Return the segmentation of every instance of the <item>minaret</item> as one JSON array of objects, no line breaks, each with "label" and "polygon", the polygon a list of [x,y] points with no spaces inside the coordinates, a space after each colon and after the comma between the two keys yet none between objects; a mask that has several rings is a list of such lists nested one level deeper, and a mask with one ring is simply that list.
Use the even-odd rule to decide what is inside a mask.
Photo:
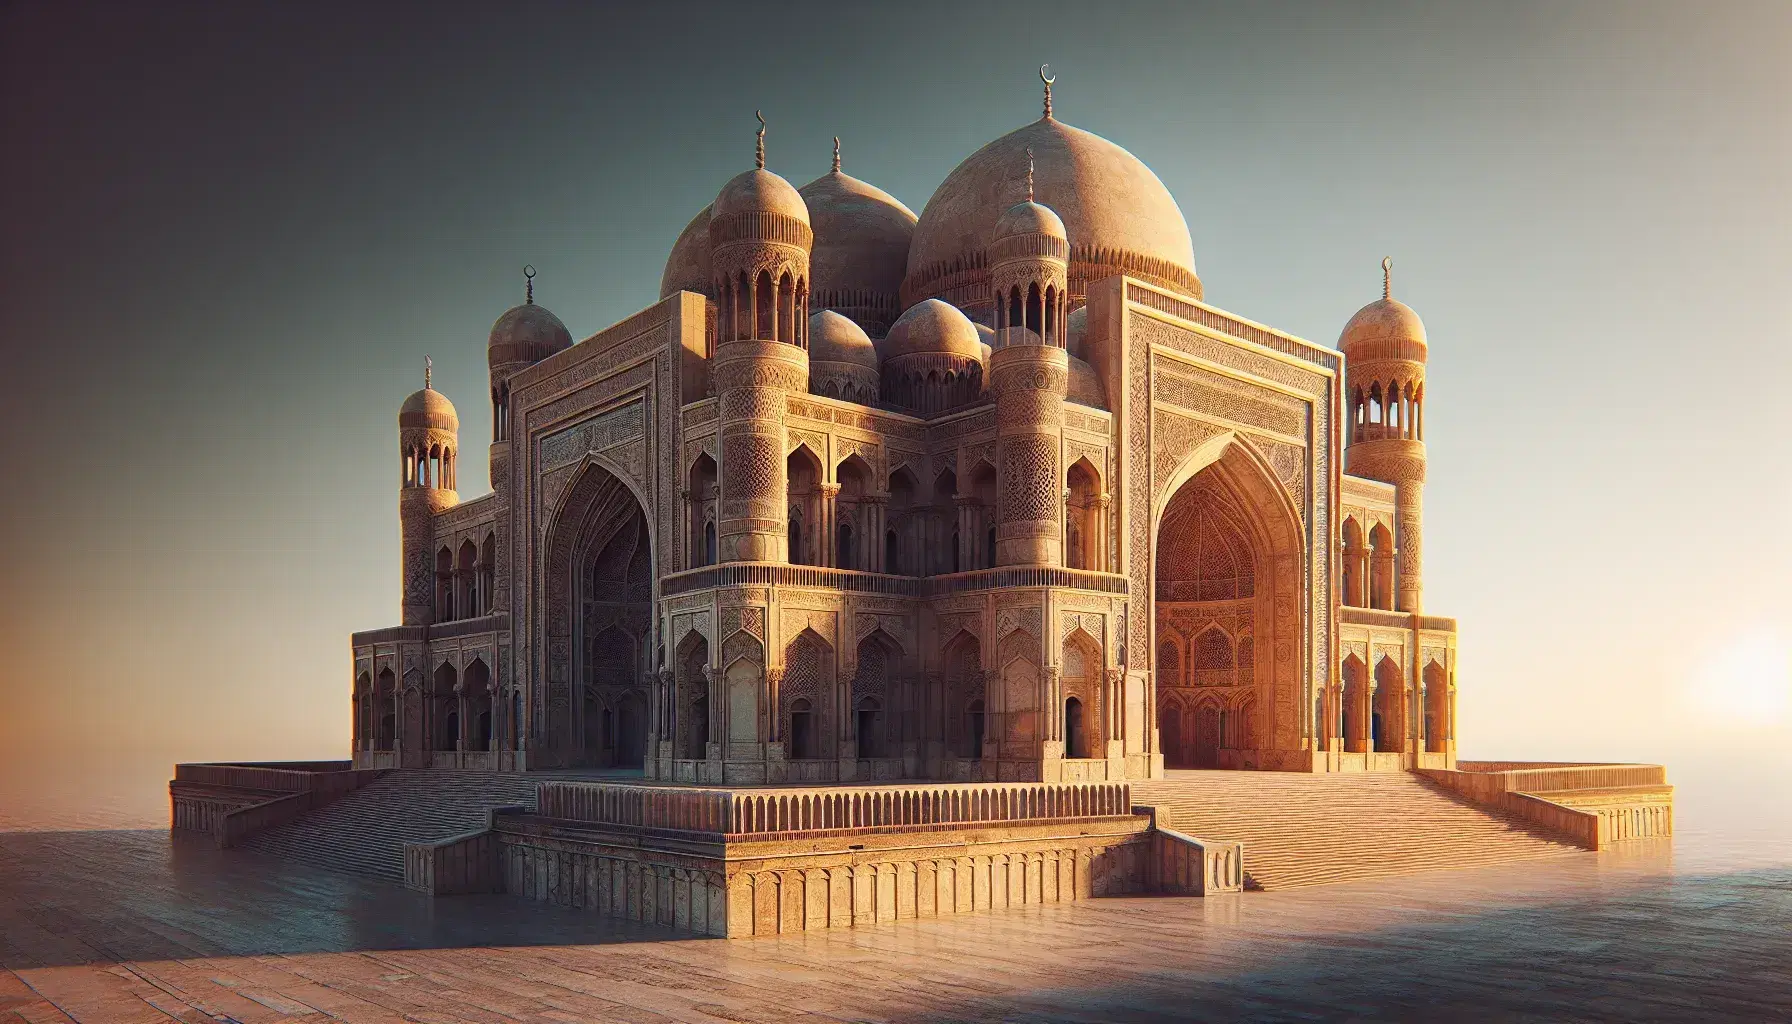
[{"label": "minaret", "polygon": [[1056,565],[1062,562],[1061,494],[1064,484],[1059,455],[1068,382],[1065,287],[1069,246],[1063,223],[1053,210],[1034,202],[1030,151],[1025,199],[1008,210],[998,222],[989,245],[996,328],[989,364],[989,389],[997,408],[999,486],[996,558],[999,565]]},{"label": "minaret", "polygon": [[1423,323],[1414,310],[1391,297],[1391,257],[1383,260],[1384,297],[1361,308],[1345,326],[1338,344],[1346,358],[1346,468],[1350,474],[1393,484],[1396,489],[1396,516],[1394,594],[1398,611],[1422,612],[1422,492],[1427,470],[1423,417],[1428,346]]},{"label": "minaret", "polygon": [[988,247],[994,318],[993,327],[998,331],[1024,327],[1050,346],[1065,349],[1067,334],[1067,277],[1069,244],[1064,223],[1053,210],[1034,201],[1034,173],[1032,151],[1028,149],[1025,200],[1009,208],[998,221]]},{"label": "minaret", "polygon": [[509,379],[514,373],[573,345],[569,331],[557,316],[533,301],[533,283],[536,273],[534,266],[525,266],[526,295],[524,303],[511,308],[497,319],[488,335],[488,366],[493,415],[493,437],[489,455],[490,483],[501,502],[507,499],[509,483],[511,397]]},{"label": "minaret", "polygon": [[807,309],[813,236],[807,206],[797,190],[781,177],[764,169],[764,118],[760,116],[755,167],[728,181],[716,198],[709,227],[719,332],[711,371],[720,405],[721,503],[718,519],[719,561],[784,561],[787,555],[785,395],[808,393]]},{"label": "minaret", "polygon": [[402,471],[399,501],[402,561],[402,625],[427,625],[434,621],[437,586],[433,552],[434,542],[433,521],[436,514],[458,503],[455,482],[458,454],[458,417],[450,400],[433,389],[430,364],[426,358],[425,388],[410,395],[401,406],[398,419]]}]

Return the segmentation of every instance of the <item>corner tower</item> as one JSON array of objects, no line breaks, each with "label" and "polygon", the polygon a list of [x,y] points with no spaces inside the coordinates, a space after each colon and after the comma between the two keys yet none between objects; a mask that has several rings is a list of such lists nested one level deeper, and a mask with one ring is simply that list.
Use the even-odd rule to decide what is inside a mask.
[{"label": "corner tower", "polygon": [[501,500],[507,500],[509,483],[510,437],[510,401],[509,378],[517,372],[572,346],[570,333],[561,320],[547,309],[534,303],[533,294],[534,267],[525,265],[526,301],[508,310],[495,321],[488,336],[488,367],[493,416],[493,434],[489,457],[491,487]]},{"label": "corner tower", "polygon": [[1026,199],[1008,209],[997,221],[988,250],[989,256],[993,325],[996,331],[1025,327],[1050,347],[1067,348],[1069,238],[1063,221],[1052,209],[1035,202],[1033,154],[1027,149]]},{"label": "corner tower", "polygon": [[431,371],[426,361],[425,388],[410,395],[402,404],[398,418],[402,470],[399,503],[402,561],[402,625],[427,625],[434,621],[436,574],[432,559],[434,515],[458,503],[455,482],[458,454],[458,418],[451,401],[432,388]]},{"label": "corner tower", "polygon": [[998,565],[1057,565],[1063,562],[1059,456],[1069,375],[1064,308],[1068,245],[1063,222],[1054,211],[1034,201],[1032,160],[1029,150],[1025,199],[1002,214],[990,239],[992,297],[997,328],[988,369],[989,390],[997,409],[999,495],[995,556]]},{"label": "corner tower", "polygon": [[1361,308],[1346,325],[1338,343],[1346,358],[1346,391],[1349,403],[1345,454],[1348,473],[1392,484],[1396,487],[1396,609],[1415,613],[1422,610],[1422,493],[1427,464],[1423,419],[1428,344],[1423,323],[1415,311],[1391,297],[1391,257],[1383,260],[1384,297]]},{"label": "corner tower", "polygon": [[755,167],[725,183],[714,204],[709,226],[718,326],[712,373],[720,405],[721,505],[718,520],[718,553],[720,561],[781,561],[787,558],[785,428],[786,395],[808,393],[807,308],[813,234],[805,201],[787,180],[765,169],[764,120],[760,115]]}]

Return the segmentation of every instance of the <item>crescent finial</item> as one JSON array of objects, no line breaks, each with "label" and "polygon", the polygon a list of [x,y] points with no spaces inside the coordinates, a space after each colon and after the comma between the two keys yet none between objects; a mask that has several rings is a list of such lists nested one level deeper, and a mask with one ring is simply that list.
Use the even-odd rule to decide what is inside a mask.
[{"label": "crescent finial", "polygon": [[765,159],[764,140],[766,129],[766,121],[761,111],[756,109],[755,114],[760,126],[757,131],[756,152],[756,167],[762,170],[765,166]]},{"label": "crescent finial", "polygon": [[531,265],[526,265],[523,269],[526,280],[526,302],[532,304],[533,302],[533,281],[536,275],[536,269]]},{"label": "crescent finial", "polygon": [[1044,101],[1043,116],[1048,119],[1052,117],[1052,105],[1051,88],[1055,81],[1055,76],[1049,74],[1049,64],[1042,64],[1040,70],[1040,77],[1044,85]]},{"label": "crescent finial", "polygon": [[1393,263],[1391,256],[1383,258],[1382,265],[1384,273],[1384,300],[1391,298],[1391,270]]},{"label": "crescent finial", "polygon": [[837,173],[841,171],[840,140],[838,136],[834,136],[833,144],[832,170]]}]

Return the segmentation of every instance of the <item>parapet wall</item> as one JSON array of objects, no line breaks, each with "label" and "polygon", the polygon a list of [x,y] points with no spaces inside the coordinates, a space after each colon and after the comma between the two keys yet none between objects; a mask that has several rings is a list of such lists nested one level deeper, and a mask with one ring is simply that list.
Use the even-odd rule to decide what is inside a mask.
[{"label": "parapet wall", "polygon": [[1673,830],[1673,787],[1667,783],[1664,766],[1643,764],[1580,764],[1549,762],[1486,762],[1460,761],[1457,770],[1421,769],[1418,773],[1476,803],[1512,815],[1561,834],[1589,850],[1603,850],[1619,842],[1670,837]]},{"label": "parapet wall", "polygon": [[1128,785],[983,784],[728,790],[544,781],[539,789],[539,814],[497,814],[491,830],[405,851],[407,885],[426,892],[506,892],[615,917],[658,923],[703,934],[732,937],[849,927],[1147,890],[1162,882],[1172,891],[1201,895],[1242,888],[1241,848],[1178,836],[1154,846],[1151,815],[1132,809]]}]

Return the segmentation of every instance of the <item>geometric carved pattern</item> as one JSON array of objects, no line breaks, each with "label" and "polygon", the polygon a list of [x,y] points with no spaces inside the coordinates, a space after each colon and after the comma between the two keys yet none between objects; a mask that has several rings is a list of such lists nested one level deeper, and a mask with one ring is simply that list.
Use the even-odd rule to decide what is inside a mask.
[{"label": "geometric carved pattern", "polygon": [[1057,471],[1058,442],[1045,434],[1004,438],[1001,453],[1001,522],[1006,523],[1056,521],[1058,508],[1057,493],[1060,488]]}]

